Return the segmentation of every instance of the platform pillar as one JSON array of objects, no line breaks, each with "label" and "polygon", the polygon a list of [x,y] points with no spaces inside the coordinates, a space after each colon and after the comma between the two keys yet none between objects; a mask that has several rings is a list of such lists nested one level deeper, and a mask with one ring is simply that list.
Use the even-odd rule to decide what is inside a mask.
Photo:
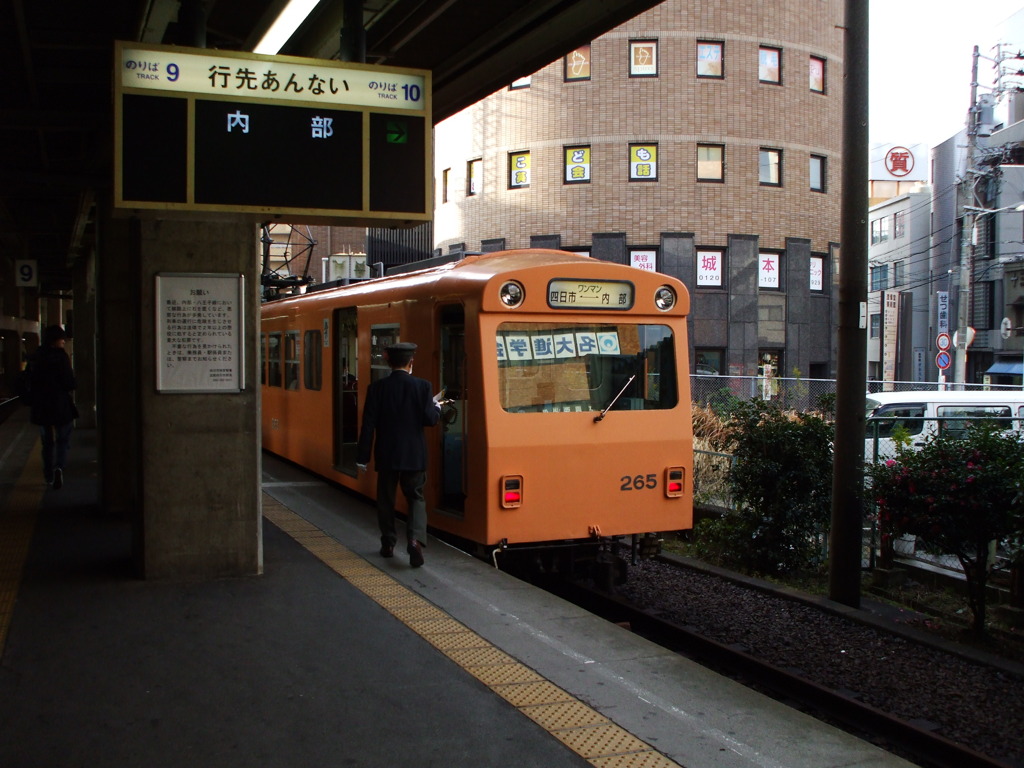
[{"label": "platform pillar", "polygon": [[[186,579],[258,574],[262,571],[258,349],[259,287],[257,226],[244,222],[191,222],[110,218],[99,266],[101,289],[99,395],[101,506],[110,513],[130,518],[132,526],[132,557],[139,575],[147,579]],[[244,386],[240,393],[158,393],[156,381],[156,275],[170,273],[241,274],[246,290],[242,327]]]}]

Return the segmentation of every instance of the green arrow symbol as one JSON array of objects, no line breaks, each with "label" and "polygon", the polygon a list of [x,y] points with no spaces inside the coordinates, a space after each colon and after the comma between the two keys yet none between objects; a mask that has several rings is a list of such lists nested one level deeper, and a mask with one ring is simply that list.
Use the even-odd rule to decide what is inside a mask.
[{"label": "green arrow symbol", "polygon": [[388,121],[386,127],[386,142],[392,144],[405,144],[409,141],[405,122],[395,121]]}]

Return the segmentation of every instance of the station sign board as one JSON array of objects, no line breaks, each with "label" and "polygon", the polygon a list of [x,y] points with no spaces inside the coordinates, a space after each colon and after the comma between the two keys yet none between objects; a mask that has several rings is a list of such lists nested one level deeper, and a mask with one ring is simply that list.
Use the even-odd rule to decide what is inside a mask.
[{"label": "station sign board", "polygon": [[430,137],[431,125],[431,76],[429,71],[304,58],[115,42],[115,139],[114,206],[118,210],[250,215],[257,222],[279,217],[290,222],[386,226],[421,223],[432,218]]}]

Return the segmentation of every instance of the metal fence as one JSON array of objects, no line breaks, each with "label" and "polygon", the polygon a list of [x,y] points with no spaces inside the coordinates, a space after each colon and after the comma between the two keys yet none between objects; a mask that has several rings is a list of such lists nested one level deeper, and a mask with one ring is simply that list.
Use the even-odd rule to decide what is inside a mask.
[{"label": "metal fence", "polygon": [[[791,378],[751,376],[691,375],[691,397],[694,403],[701,405],[727,406],[731,398],[742,401],[761,399],[778,403],[784,408],[799,411],[832,411],[831,403],[836,391],[836,381],[832,379]],[[881,392],[922,391],[937,391],[959,389],[979,391],[986,390],[1021,390],[1021,386],[1007,385],[990,385],[971,383],[960,384],[913,381],[869,381],[865,385],[865,395]]]}]

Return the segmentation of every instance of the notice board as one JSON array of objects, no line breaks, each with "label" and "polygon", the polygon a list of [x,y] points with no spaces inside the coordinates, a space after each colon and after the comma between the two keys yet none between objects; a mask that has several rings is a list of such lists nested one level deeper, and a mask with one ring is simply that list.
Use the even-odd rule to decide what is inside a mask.
[{"label": "notice board", "polygon": [[177,393],[237,393],[244,389],[244,276],[237,274],[193,273],[164,273],[156,276],[156,388],[158,392]]}]

